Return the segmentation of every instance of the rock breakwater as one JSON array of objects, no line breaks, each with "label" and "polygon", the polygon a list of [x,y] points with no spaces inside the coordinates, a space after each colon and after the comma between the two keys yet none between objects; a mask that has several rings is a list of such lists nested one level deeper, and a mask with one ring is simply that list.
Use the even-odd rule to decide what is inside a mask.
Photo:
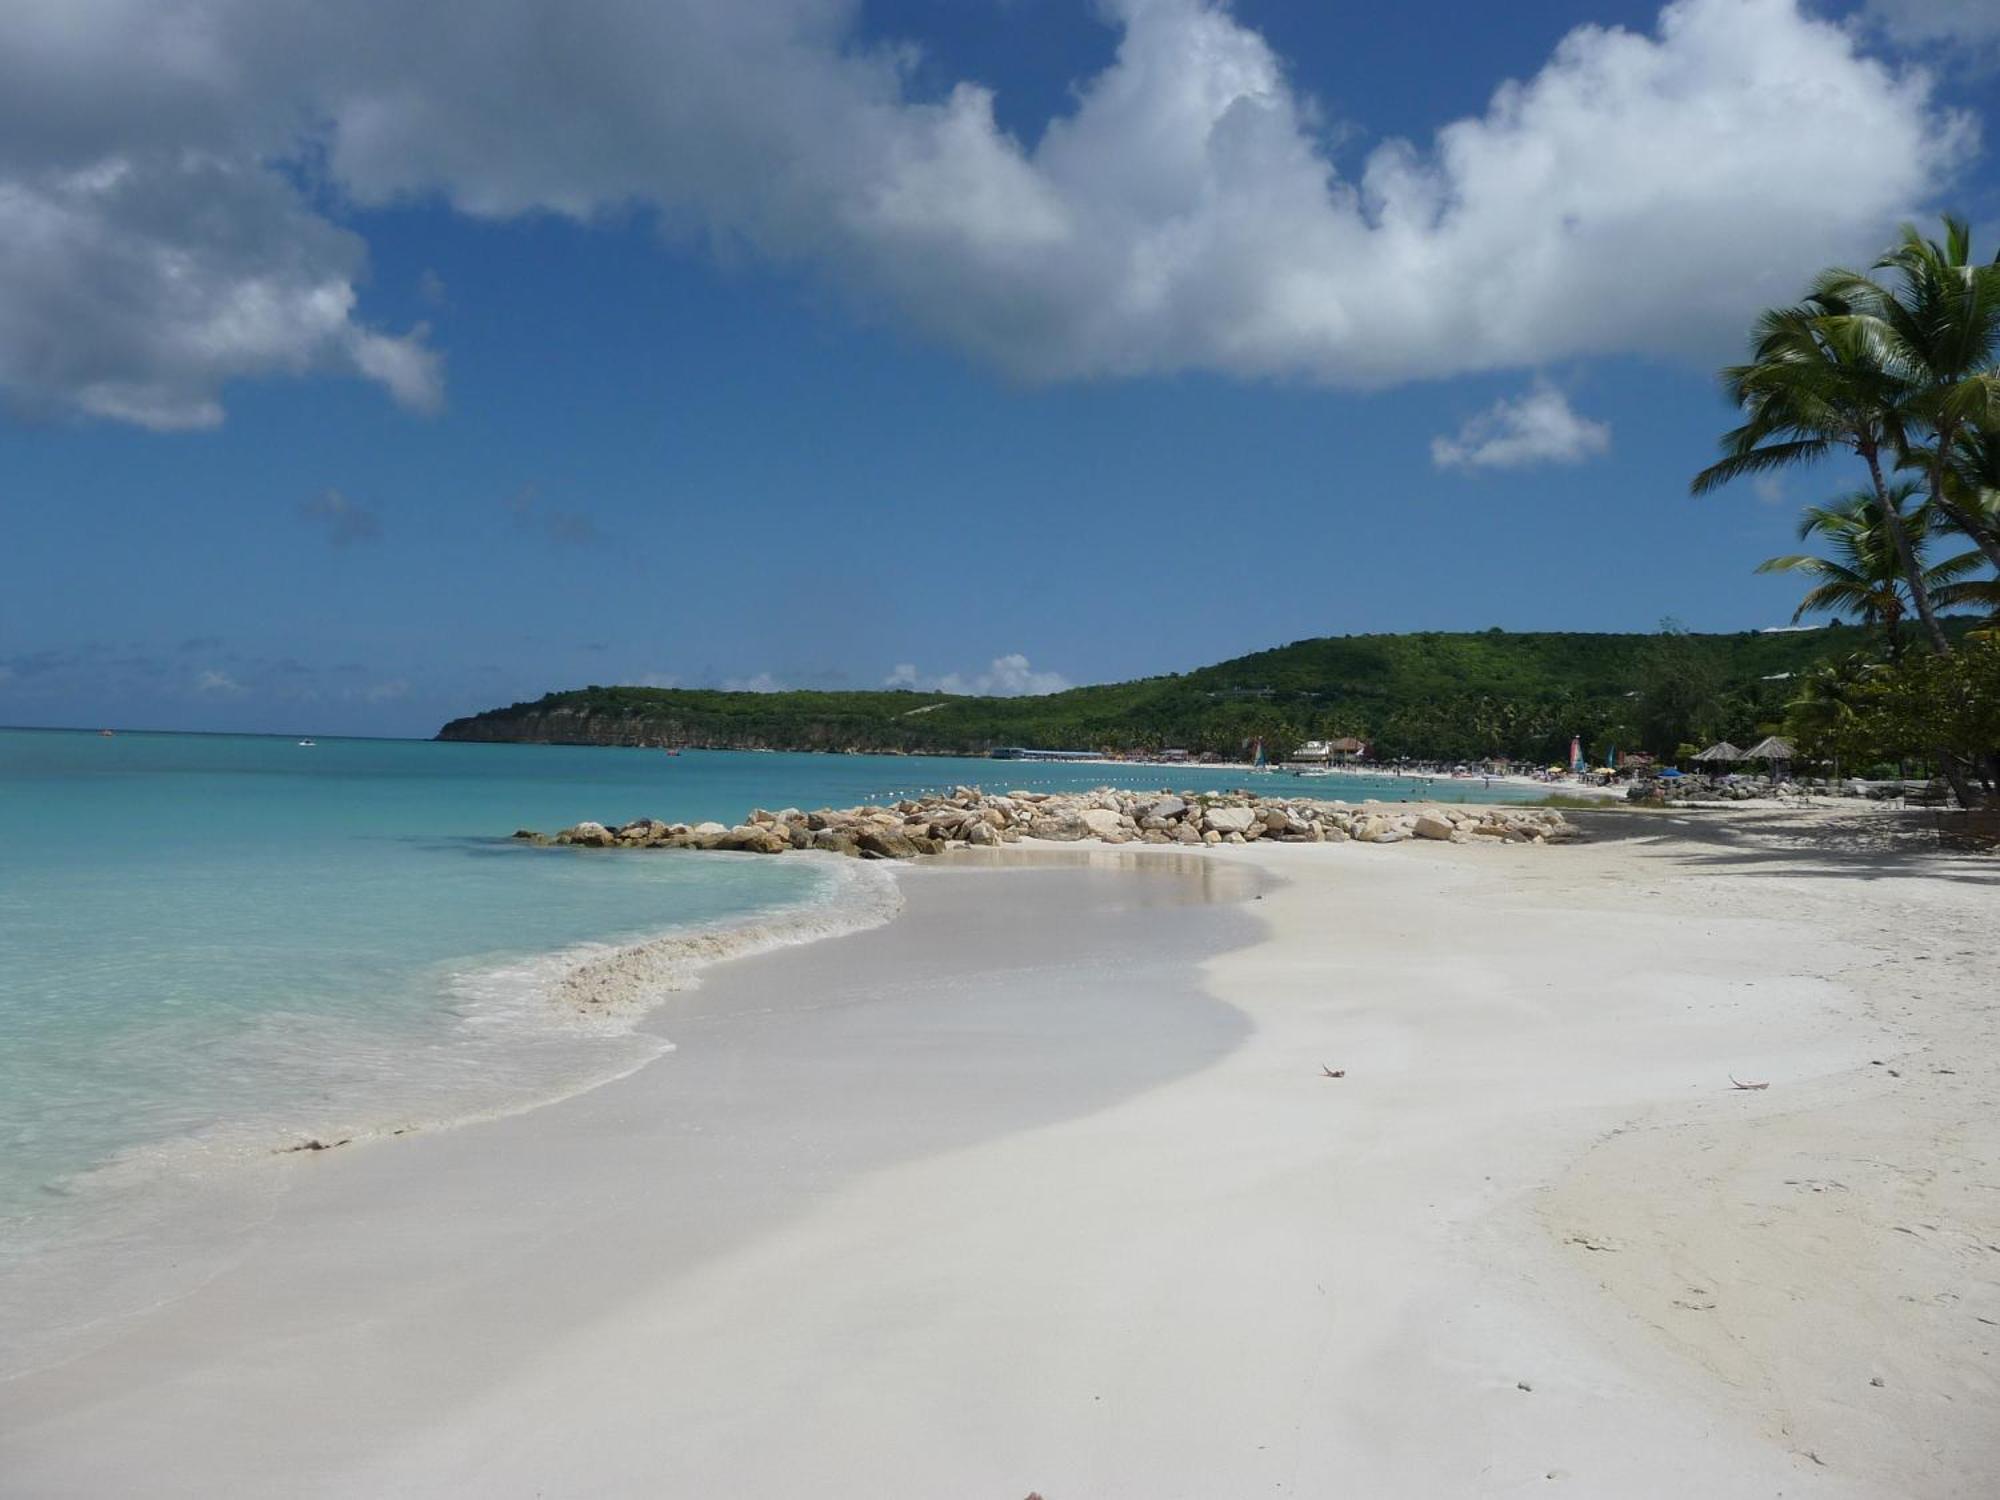
[{"label": "rock breakwater", "polygon": [[1081,793],[987,792],[962,785],[945,794],[845,809],[752,811],[741,824],[668,822],[646,817],[622,824],[581,822],[552,836],[523,828],[513,836],[522,841],[596,848],[723,850],[772,854],[811,849],[864,859],[906,859],[959,848],[988,847],[1027,840],[1208,846],[1259,841],[1392,844],[1409,840],[1549,844],[1577,836],[1560,811],[1546,808],[1328,802],[1243,793],[1137,792],[1107,788]]}]

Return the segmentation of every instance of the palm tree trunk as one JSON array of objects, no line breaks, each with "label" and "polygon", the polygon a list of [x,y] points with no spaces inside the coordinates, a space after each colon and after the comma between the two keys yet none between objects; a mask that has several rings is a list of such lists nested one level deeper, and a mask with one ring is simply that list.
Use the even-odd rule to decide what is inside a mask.
[{"label": "palm tree trunk", "polygon": [[1880,466],[1878,449],[1871,443],[1863,445],[1861,451],[1867,463],[1885,524],[1893,540],[1916,609],[1934,648],[1942,655],[1951,655],[1951,646],[1938,621],[1901,513],[1890,499]]},{"label": "palm tree trunk", "polygon": [[1976,544],[1995,568],[2000,571],[2000,538],[1962,507],[1948,497],[1945,484],[1949,456],[1962,428],[1962,423],[1954,421],[1940,424],[1935,434],[1936,441],[1928,473],[1932,503],[1956,526]]},{"label": "palm tree trunk", "polygon": [[1973,809],[1979,807],[1985,799],[1967,775],[1965,763],[1948,749],[1937,750],[1939,772],[1951,789],[1958,806],[1963,809]]},{"label": "palm tree trunk", "polygon": [[[1877,450],[1871,445],[1863,449],[1887,527],[1894,541],[1914,603],[1935,650],[1942,656],[1952,655],[1951,647],[1937,618],[1901,514],[1889,499],[1881,471]],[[1976,806],[1978,800],[1958,760],[1948,748],[1940,746],[1934,751],[1940,775],[1946,780],[1959,806],[1966,809]]]},{"label": "palm tree trunk", "polygon": [[2000,570],[2000,540],[1974,516],[1956,503],[1943,498],[1941,493],[1934,491],[1934,499],[1939,509],[1953,524],[1976,544],[1996,570]]}]

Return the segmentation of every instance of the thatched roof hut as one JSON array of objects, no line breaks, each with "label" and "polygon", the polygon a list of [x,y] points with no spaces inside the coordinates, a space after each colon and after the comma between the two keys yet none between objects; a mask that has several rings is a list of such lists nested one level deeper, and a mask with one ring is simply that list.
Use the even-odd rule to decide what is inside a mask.
[{"label": "thatched roof hut", "polygon": [[1796,752],[1791,743],[1775,735],[1767,737],[1741,755],[1742,760],[1789,761],[1796,758]]},{"label": "thatched roof hut", "polygon": [[1724,741],[1710,746],[1692,757],[1693,761],[1705,763],[1725,763],[1741,761],[1749,757],[1731,743]]}]

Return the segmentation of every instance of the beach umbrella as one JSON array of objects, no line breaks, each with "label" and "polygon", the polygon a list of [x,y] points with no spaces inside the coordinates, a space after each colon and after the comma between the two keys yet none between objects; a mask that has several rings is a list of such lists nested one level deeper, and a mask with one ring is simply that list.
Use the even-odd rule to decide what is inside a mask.
[{"label": "beach umbrella", "polygon": [[1663,779],[1676,778],[1680,778],[1685,774],[1678,769],[1670,767],[1659,772],[1659,777]]},{"label": "beach umbrella", "polygon": [[1710,763],[1736,762],[1750,757],[1726,740],[1706,748],[1691,758],[1697,762]]}]

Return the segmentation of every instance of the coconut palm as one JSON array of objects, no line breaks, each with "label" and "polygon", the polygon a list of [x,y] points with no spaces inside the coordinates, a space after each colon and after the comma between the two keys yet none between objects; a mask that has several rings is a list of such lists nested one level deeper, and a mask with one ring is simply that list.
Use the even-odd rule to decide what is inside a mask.
[{"label": "coconut palm", "polygon": [[1894,514],[1918,564],[1921,586],[1934,604],[1945,607],[1964,602],[1983,602],[1971,577],[1982,568],[1981,554],[1972,550],[1932,563],[1927,555],[1939,531],[1929,505],[1910,505],[1920,487],[1906,480],[1889,486],[1887,510],[1868,489],[1855,492],[1827,505],[1806,508],[1798,531],[1802,540],[1818,537],[1827,542],[1831,556],[1799,554],[1770,558],[1756,571],[1799,573],[1815,581],[1793,616],[1794,623],[1812,613],[1852,612],[1883,630],[1892,658],[1902,653],[1901,627],[1911,602],[1911,595],[1888,516]]},{"label": "coconut palm", "polygon": [[1723,458],[1700,472],[1691,484],[1698,496],[1740,478],[1814,463],[1844,448],[1863,459],[1885,531],[1903,575],[1907,594],[1934,649],[1947,654],[1951,646],[1940,625],[1900,505],[1890,504],[1887,474],[1907,450],[1909,386],[1880,356],[1882,340],[1870,320],[1857,316],[1841,285],[1824,282],[1802,305],[1766,311],[1756,322],[1750,362],[1725,369],[1722,378],[1729,397],[1747,419],[1722,437]]},{"label": "coconut palm", "polygon": [[1835,319],[1858,333],[1873,347],[1876,362],[1903,387],[1901,411],[1905,439],[1927,430],[1927,444],[1902,443],[1905,461],[1925,474],[1931,499],[1943,518],[1973,540],[1996,568],[2000,568],[2000,526],[1978,508],[1963,504],[1947,479],[1966,430],[2000,421],[2000,373],[1993,364],[2000,347],[2000,263],[1974,263],[1969,228],[1964,221],[1946,216],[1944,239],[1932,241],[1907,225],[1900,244],[1876,263],[1874,270],[1894,272],[1894,285],[1849,271],[1828,272],[1816,290],[1827,303],[1847,306]]}]

